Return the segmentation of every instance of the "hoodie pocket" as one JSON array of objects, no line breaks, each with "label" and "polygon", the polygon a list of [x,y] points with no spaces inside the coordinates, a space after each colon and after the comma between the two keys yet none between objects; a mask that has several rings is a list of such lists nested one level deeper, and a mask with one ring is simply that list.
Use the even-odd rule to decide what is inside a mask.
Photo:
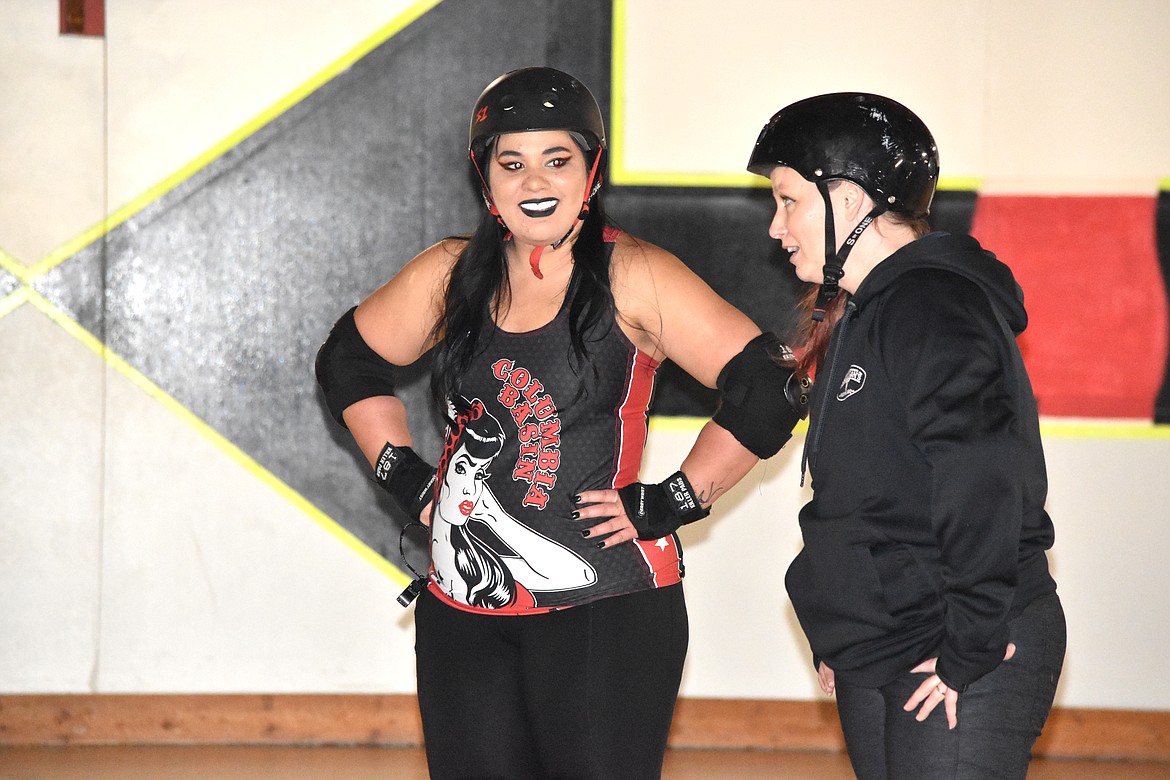
[{"label": "hoodie pocket", "polygon": [[895,542],[884,542],[869,546],[869,557],[874,575],[881,591],[885,612],[899,624],[915,624],[941,615],[941,595],[927,570],[908,546]]},{"label": "hoodie pocket", "polygon": [[941,613],[941,599],[927,570],[907,546],[874,537],[872,531],[857,528],[856,523],[820,521],[803,526],[805,546],[789,568],[785,581],[793,607],[813,648],[819,655],[844,660],[865,654],[886,644],[893,637],[935,621]]},{"label": "hoodie pocket", "polygon": [[884,637],[897,624],[886,612],[882,590],[871,559],[869,540],[858,538],[856,531],[844,524],[819,522],[804,529],[805,546],[788,569],[785,582],[793,607],[814,651],[823,657],[836,657],[850,646]]}]

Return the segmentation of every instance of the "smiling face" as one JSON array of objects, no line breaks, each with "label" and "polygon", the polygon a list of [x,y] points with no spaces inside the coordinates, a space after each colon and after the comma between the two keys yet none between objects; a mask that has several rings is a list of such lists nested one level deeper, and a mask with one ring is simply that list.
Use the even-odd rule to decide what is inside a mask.
[{"label": "smiling face", "polygon": [[585,157],[568,132],[560,130],[508,133],[498,137],[491,150],[487,176],[491,196],[503,220],[518,240],[531,245],[550,244],[560,239],[569,231],[581,209],[588,173]]},{"label": "smiling face", "polygon": [[776,212],[769,228],[769,235],[774,239],[781,241],[783,248],[789,252],[789,260],[795,268],[796,274],[802,281],[819,284],[824,281],[823,273],[825,261],[825,204],[820,192],[814,183],[805,179],[793,169],[785,166],[777,166],[770,174],[773,195],[776,202]]}]

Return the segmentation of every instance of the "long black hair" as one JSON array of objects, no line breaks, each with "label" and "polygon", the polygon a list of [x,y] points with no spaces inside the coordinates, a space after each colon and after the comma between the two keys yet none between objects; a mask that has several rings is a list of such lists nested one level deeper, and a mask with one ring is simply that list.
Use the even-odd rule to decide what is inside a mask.
[{"label": "long black hair", "polygon": [[[437,342],[431,381],[432,394],[440,409],[458,390],[459,382],[475,356],[486,349],[488,340],[483,328],[486,315],[498,322],[510,304],[510,289],[504,237],[507,230],[485,208],[478,229],[469,237],[452,268],[446,291],[442,315],[436,324],[433,335]],[[573,268],[567,292],[571,343],[570,366],[579,376],[582,366],[590,366],[596,377],[596,369],[588,360],[588,342],[604,337],[594,329],[614,307],[610,280],[610,252],[605,245],[604,233],[607,223],[600,190],[590,199],[590,207],[572,247]],[[604,181],[604,155],[598,170],[599,181]],[[583,382],[577,392],[578,399],[586,390]],[[591,156],[586,152],[586,164],[592,164]]]}]

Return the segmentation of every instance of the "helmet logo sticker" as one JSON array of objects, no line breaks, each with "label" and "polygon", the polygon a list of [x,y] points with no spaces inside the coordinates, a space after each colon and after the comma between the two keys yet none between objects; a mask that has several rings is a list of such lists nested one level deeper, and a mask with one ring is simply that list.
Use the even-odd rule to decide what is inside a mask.
[{"label": "helmet logo sticker", "polygon": [[848,370],[840,386],[840,390],[836,397],[838,401],[843,401],[859,392],[863,388],[866,377],[866,373],[864,369],[856,365],[851,365]]},{"label": "helmet logo sticker", "polygon": [[488,112],[488,106],[483,106],[479,111],[476,116],[476,123],[483,122],[487,118]]}]

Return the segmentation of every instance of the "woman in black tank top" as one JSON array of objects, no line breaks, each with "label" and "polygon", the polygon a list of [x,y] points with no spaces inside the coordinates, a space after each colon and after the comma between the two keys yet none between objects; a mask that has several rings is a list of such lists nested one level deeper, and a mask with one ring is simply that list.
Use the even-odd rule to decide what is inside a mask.
[{"label": "woman in black tank top", "polygon": [[[474,235],[444,240],[421,253],[352,312],[348,337],[332,335],[317,362],[326,398],[399,504],[431,527],[432,565],[415,614],[418,690],[430,771],[434,777],[658,777],[688,641],[677,525],[697,519],[756,464],[760,451],[740,443],[741,434],[713,421],[703,428],[676,476],[657,486],[638,482],[654,370],[671,358],[704,385],[713,388],[725,367],[761,337],[760,330],[668,252],[607,226],[599,190],[605,174],[605,132],[597,102],[579,80],[547,67],[505,73],[480,95],[470,122],[469,153],[487,207]],[[413,454],[404,405],[393,395],[387,367],[408,365],[434,350],[433,395],[449,424],[438,472]],[[782,398],[782,386],[759,393]]]}]

